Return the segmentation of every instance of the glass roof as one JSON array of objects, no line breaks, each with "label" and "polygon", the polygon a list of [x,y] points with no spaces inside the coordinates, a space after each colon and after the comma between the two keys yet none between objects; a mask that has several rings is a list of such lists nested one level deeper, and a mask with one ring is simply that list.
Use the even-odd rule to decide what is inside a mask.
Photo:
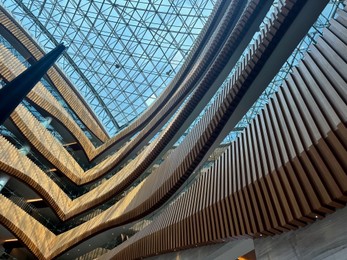
[{"label": "glass roof", "polygon": [[141,0],[137,1],[119,0],[25,0],[1,0],[2,5],[14,16],[31,35],[35,37],[43,49],[48,52],[59,43],[63,42],[68,48],[67,52],[59,59],[58,64],[89,104],[105,127],[109,134],[113,135],[144,111],[161,93],[181,67],[195,40],[206,22],[216,0]]}]

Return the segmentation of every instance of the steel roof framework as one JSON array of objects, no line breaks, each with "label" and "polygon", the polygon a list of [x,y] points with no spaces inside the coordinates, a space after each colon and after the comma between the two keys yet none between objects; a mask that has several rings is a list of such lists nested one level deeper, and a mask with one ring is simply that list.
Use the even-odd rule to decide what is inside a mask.
[{"label": "steel roof framework", "polygon": [[52,50],[59,42],[64,42],[69,48],[64,56],[58,61],[59,65],[87,101],[107,130],[112,135],[127,125],[144,111],[161,93],[179,69],[212,10],[215,0],[177,0],[123,1],[97,0],[93,1],[79,0],[62,1],[48,0],[43,1],[33,0],[2,0],[2,4],[38,41],[45,51]]}]

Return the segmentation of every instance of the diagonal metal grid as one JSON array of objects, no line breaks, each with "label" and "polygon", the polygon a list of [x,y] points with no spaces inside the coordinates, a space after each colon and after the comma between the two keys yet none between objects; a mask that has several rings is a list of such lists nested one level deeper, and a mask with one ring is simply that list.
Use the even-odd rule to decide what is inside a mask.
[{"label": "diagonal metal grid", "polygon": [[63,0],[59,1],[53,0],[1,0],[0,2],[22,25],[38,42],[43,49],[48,52],[62,41],[69,47],[65,55],[57,61],[59,65],[92,108],[109,133],[113,135],[126,126],[143,112],[159,96],[182,65],[194,42],[207,20],[212,10],[216,0],[145,0],[135,1],[119,0],[115,1],[107,0]]}]

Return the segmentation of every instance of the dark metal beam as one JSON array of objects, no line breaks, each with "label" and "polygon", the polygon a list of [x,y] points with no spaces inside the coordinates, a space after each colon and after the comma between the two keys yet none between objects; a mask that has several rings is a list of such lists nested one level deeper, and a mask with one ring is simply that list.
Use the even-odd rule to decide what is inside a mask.
[{"label": "dark metal beam", "polygon": [[[121,129],[118,123],[107,106],[104,101],[100,96],[91,83],[84,74],[81,70],[76,64],[74,60],[66,53],[63,54],[65,58],[79,75],[86,84],[88,88],[93,94],[98,101],[101,106],[103,107],[109,119],[117,129]],[[15,1],[23,10],[35,23],[44,33],[50,40],[52,43],[57,45],[58,43],[54,36],[47,29],[40,21],[21,0],[15,0]],[[101,122],[100,125],[103,126],[103,122]],[[96,114],[94,111],[92,113]]]},{"label": "dark metal beam", "polygon": [[0,126],[7,119],[14,110],[22,101],[31,90],[40,80],[57,59],[64,51],[66,48],[62,43],[54,49],[43,57],[38,61],[18,76],[13,80],[0,89]]}]

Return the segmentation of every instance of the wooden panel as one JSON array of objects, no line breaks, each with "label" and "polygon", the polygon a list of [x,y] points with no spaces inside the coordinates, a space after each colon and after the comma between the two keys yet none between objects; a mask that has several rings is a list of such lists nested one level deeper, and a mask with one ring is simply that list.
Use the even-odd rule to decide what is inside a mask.
[{"label": "wooden panel", "polygon": [[[193,247],[197,244],[215,243],[224,239],[276,234],[311,223],[316,217],[321,217],[345,203],[346,167],[341,162],[339,154],[346,152],[341,140],[345,139],[346,127],[337,113],[345,103],[331,105],[327,110],[317,105],[328,99],[325,94],[342,82],[342,77],[326,85],[320,85],[322,92],[313,95],[308,87],[308,80],[303,78],[299,70],[295,70],[275,99],[266,106],[261,114],[257,116],[242,135],[225,152],[224,159],[220,159],[198,178],[199,192],[192,186],[163,212],[161,216],[137,234],[110,252],[109,256],[118,259],[127,259],[153,255],[160,252]],[[102,230],[127,223],[158,207],[162,203],[164,195],[177,189],[199,163],[207,147],[213,143],[228,115],[221,112],[229,113],[242,99],[242,92],[246,91],[248,82],[252,77],[247,71],[259,69],[262,65],[263,54],[276,36],[276,30],[295,7],[295,3],[284,1],[285,7],[280,8],[278,16],[274,16],[270,26],[266,27],[257,41],[257,48],[251,50],[259,56],[259,63],[249,54],[243,64],[244,72],[240,68],[228,87],[229,95],[223,95],[206,114],[203,128],[195,127],[180,146],[162,163],[160,167],[115,205],[98,215],[94,219],[64,233],[52,238],[49,251],[46,241],[36,237],[29,242],[26,238],[26,229],[19,235],[20,225],[0,207],[0,216],[6,216],[10,219],[4,225],[16,233],[34,252],[39,257],[52,258],[65,251],[76,243]],[[200,197],[197,209],[189,204],[197,193]],[[221,181],[227,181],[227,193],[222,195]],[[223,207],[230,223],[226,225],[222,216]],[[190,225],[193,216],[200,221],[201,225]],[[328,73],[320,66],[321,73],[330,78],[334,73]],[[89,207],[81,199],[77,207]],[[329,113],[334,114],[334,120],[326,121]],[[198,240],[188,238],[196,231]],[[341,70],[347,71],[347,64],[343,62]],[[18,210],[19,214],[31,219],[26,213]],[[113,187],[112,181],[108,180],[106,187]],[[226,163],[228,167],[222,167],[221,162]],[[157,180],[164,173],[165,178]],[[253,205],[260,205],[258,211]],[[250,168],[256,172],[249,174]],[[248,176],[253,176],[250,183]],[[161,240],[164,235],[168,240]],[[256,163],[248,162],[257,159]]]}]

